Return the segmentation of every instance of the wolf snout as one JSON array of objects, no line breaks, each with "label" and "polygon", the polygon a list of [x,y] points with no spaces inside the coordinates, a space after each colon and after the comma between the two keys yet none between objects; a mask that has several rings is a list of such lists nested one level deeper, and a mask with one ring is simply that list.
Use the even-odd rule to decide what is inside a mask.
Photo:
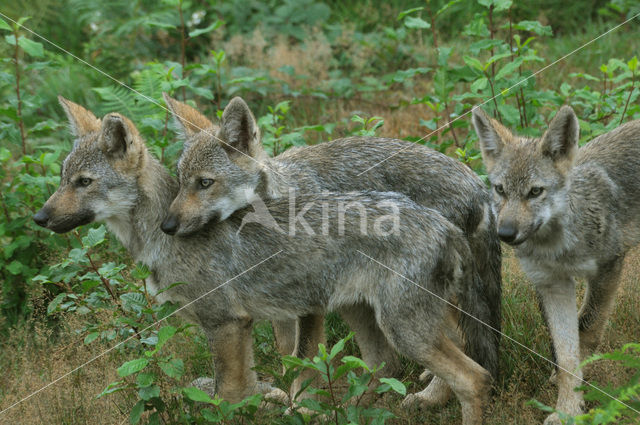
[{"label": "wolf snout", "polygon": [[45,207],[44,207],[35,213],[32,218],[36,224],[42,227],[47,227],[50,217],[49,210]]},{"label": "wolf snout", "polygon": [[161,230],[167,234],[170,235],[175,235],[177,232],[179,226],[179,222],[177,217],[175,215],[171,214],[169,214],[161,224]]},{"label": "wolf snout", "polygon": [[511,243],[515,241],[518,232],[516,226],[512,223],[506,223],[498,226],[498,235],[501,240],[507,243]]}]

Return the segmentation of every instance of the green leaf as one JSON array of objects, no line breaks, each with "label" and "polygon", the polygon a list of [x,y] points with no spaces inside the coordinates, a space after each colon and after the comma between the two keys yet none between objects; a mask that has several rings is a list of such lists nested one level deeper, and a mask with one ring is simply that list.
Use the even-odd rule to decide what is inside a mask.
[{"label": "green leaf", "polygon": [[52,314],[57,308],[67,295],[66,293],[62,293],[58,295],[49,303],[49,304],[47,308],[47,314]]},{"label": "green leaf", "polygon": [[10,25],[5,22],[1,17],[0,20],[0,29],[4,30],[13,31]]},{"label": "green leaf", "polygon": [[100,394],[96,396],[96,399],[100,398],[104,396],[124,389],[124,387],[120,387],[118,386],[124,382],[125,381],[117,381],[109,384]]},{"label": "green leaf", "polygon": [[407,16],[404,21],[404,25],[408,28],[419,29],[428,29],[432,26],[429,23],[420,18],[416,17]]},{"label": "green leaf", "polygon": [[540,22],[536,21],[531,21],[525,20],[517,23],[513,25],[513,29],[531,32],[543,36],[552,36],[553,34],[551,26],[543,26]]},{"label": "green leaf", "polygon": [[29,39],[22,36],[18,38],[18,43],[24,52],[31,56],[35,57],[40,58],[44,57],[44,50],[42,44]]},{"label": "green leaf", "polygon": [[5,269],[9,271],[11,274],[15,275],[19,275],[23,268],[24,267],[22,263],[16,260],[13,260],[9,265],[5,266]]},{"label": "green leaf", "polygon": [[143,400],[147,401],[155,397],[159,397],[160,393],[160,388],[156,385],[150,385],[152,386],[148,386],[140,388],[138,392],[138,396]]},{"label": "green leaf", "polygon": [[406,395],[406,389],[405,385],[401,382],[394,378],[380,378],[380,382],[387,384],[396,392],[402,395]]},{"label": "green leaf", "polygon": [[99,332],[91,332],[86,336],[84,340],[84,344],[88,345],[89,344],[95,340],[99,336]]},{"label": "green leaf", "polygon": [[344,363],[348,365],[353,369],[353,368],[360,367],[366,370],[366,371],[370,371],[370,369],[368,365],[361,359],[357,357],[353,356],[345,356],[340,360]]},{"label": "green leaf", "polygon": [[156,378],[156,376],[152,373],[141,373],[137,375],[137,379],[136,380],[138,387],[142,388],[143,387],[147,387],[153,384]]},{"label": "green leaf", "polygon": [[215,404],[213,399],[209,395],[203,391],[195,387],[188,387],[182,389],[183,394],[189,399],[196,402],[201,402],[206,403]]},{"label": "green leaf", "polygon": [[463,56],[463,60],[468,66],[472,68],[480,71],[484,71],[484,67],[482,63],[476,58],[468,56],[464,55],[466,56]]},{"label": "green leaf", "polygon": [[82,238],[83,245],[87,247],[93,247],[98,245],[105,241],[106,230],[104,226],[105,225],[101,225],[97,228],[93,228],[89,229],[88,234]]},{"label": "green leaf", "polygon": [[139,422],[143,412],[144,412],[145,404],[144,400],[140,400],[131,410],[129,420],[131,425],[135,425]]},{"label": "green leaf", "polygon": [[486,7],[486,8],[490,8],[493,4],[493,9],[496,13],[497,12],[509,9],[510,8],[512,4],[512,0],[478,0],[479,4]]},{"label": "green leaf", "polygon": [[638,60],[637,56],[634,56],[627,64],[630,71],[634,72],[637,70],[638,64]]},{"label": "green leaf", "polygon": [[192,38],[213,31],[218,28],[222,25],[222,21],[218,20],[217,21],[211,24],[205,28],[200,29],[196,29],[190,32],[189,33],[189,37]]},{"label": "green leaf", "polygon": [[117,369],[119,376],[124,377],[128,376],[134,373],[138,372],[143,369],[148,365],[149,361],[144,358],[139,358],[124,363],[124,364]]},{"label": "green leaf", "polygon": [[488,79],[485,77],[481,77],[483,78],[478,79],[472,83],[470,88],[472,92],[477,92],[486,88],[488,84]]},{"label": "green leaf", "polygon": [[436,16],[438,16],[448,10],[448,9],[456,4],[461,2],[463,0],[452,0],[447,3],[441,8],[436,12]]},{"label": "green leaf", "polygon": [[175,379],[179,379],[184,373],[184,362],[180,359],[173,359],[167,362],[160,362],[159,365],[160,369],[168,376]]},{"label": "green leaf", "polygon": [[501,68],[498,72],[495,77],[495,81],[503,78],[509,75],[515,71],[521,65],[523,61],[523,57],[518,57],[513,61],[508,63]]},{"label": "green leaf", "polygon": [[413,8],[400,12],[397,18],[397,20],[400,20],[406,16],[412,13],[423,10],[425,8],[423,7],[415,7],[417,8]]},{"label": "green leaf", "polygon": [[164,327],[160,329],[158,333],[158,337],[157,348],[161,347],[175,334],[177,330],[175,327],[171,326],[164,326]]},{"label": "green leaf", "polygon": [[137,264],[135,269],[131,272],[131,276],[135,279],[140,280],[142,280],[150,276],[150,272],[149,268],[145,265],[141,264]]}]

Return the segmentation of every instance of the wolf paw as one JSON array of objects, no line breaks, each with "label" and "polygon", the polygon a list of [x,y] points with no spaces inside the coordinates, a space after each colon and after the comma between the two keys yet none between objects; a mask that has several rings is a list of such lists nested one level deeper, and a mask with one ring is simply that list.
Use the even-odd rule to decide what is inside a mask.
[{"label": "wolf paw", "polygon": [[419,379],[420,382],[425,382],[430,378],[434,376],[432,372],[428,369],[426,369],[420,374]]},{"label": "wolf paw", "polygon": [[426,388],[417,394],[415,394],[421,398],[421,405],[424,407],[441,406],[447,403],[451,396],[452,392],[447,383],[439,377],[435,376]]},{"label": "wolf paw", "polygon": [[562,425],[562,422],[560,418],[557,413],[553,413],[546,418],[543,424],[544,425]]}]

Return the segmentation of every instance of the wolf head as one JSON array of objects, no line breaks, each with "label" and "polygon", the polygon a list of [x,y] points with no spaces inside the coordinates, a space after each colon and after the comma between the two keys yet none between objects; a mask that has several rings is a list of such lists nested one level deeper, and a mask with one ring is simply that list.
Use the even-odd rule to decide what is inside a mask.
[{"label": "wolf head", "polygon": [[493,190],[494,205],[498,218],[498,235],[503,241],[512,245],[518,245],[535,235],[542,236],[554,230],[551,224],[560,217],[566,205],[567,189],[567,176],[573,166],[578,148],[579,130],[578,120],[573,110],[567,106],[563,106],[558,112],[541,138],[537,139],[529,139],[515,135],[497,121],[489,117],[479,108],[473,109],[473,123],[479,138],[483,158]]},{"label": "wolf head", "polygon": [[62,167],[59,187],[33,218],[37,224],[59,233],[70,231],[76,227],[95,221],[107,221],[127,217],[137,198],[137,180],[141,163],[146,160],[146,150],[137,130],[129,120],[120,114],[112,113],[107,115],[101,120],[85,108],[59,96],[59,100],[67,115],[75,141],[73,148],[64,161]]},{"label": "wolf head", "polygon": [[[253,115],[244,101],[240,97],[233,98],[223,112],[221,128],[217,129],[206,118],[189,106],[165,96],[168,106],[174,115],[186,138],[184,150],[178,162],[178,177],[181,191],[171,205],[168,215],[161,227],[165,233],[173,235],[187,235],[197,231],[207,224],[224,220],[237,210],[248,206],[256,196],[256,192],[263,179],[263,166],[266,156],[261,144],[259,129]],[[198,123],[197,129],[192,123]]]}]

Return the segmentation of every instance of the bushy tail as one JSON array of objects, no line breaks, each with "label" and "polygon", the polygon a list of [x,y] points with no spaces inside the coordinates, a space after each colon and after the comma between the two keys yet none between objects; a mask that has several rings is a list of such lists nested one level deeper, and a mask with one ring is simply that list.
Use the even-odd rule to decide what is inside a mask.
[{"label": "bushy tail", "polygon": [[472,279],[462,291],[458,300],[460,309],[469,314],[460,313],[459,324],[465,339],[465,353],[488,371],[496,382],[498,378],[499,364],[499,350],[501,323],[501,249],[494,225],[491,223],[487,230],[480,231],[469,238],[471,252],[473,259]]}]

